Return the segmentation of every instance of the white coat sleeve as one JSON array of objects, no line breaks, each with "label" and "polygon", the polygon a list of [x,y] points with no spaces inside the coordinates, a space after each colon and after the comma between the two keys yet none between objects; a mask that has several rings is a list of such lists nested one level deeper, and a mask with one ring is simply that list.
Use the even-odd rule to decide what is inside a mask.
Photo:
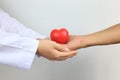
[{"label": "white coat sleeve", "polygon": [[36,53],[39,42],[38,40],[30,38],[25,37],[21,37],[21,36],[16,34],[10,33],[0,30],[0,62],[1,64],[5,64],[15,67],[21,68],[27,70],[29,70],[33,61],[35,54]]},{"label": "white coat sleeve", "polygon": [[5,30],[6,32],[15,33],[20,35],[24,37],[36,38],[34,39],[39,38],[41,38],[42,39],[46,37],[45,35],[41,34],[40,34],[29,28],[28,28],[23,24],[18,21],[14,18],[10,16],[8,16],[10,15],[4,12],[4,11],[0,9],[0,17],[1,29]]},{"label": "white coat sleeve", "polygon": [[37,38],[44,38],[47,37],[41,34],[38,34],[38,33],[28,28],[27,28],[22,24],[15,19],[11,17],[6,13],[0,9],[0,63],[7,64],[11,66],[12,66],[25,69],[30,69],[31,65],[33,60],[39,43],[36,39]]}]

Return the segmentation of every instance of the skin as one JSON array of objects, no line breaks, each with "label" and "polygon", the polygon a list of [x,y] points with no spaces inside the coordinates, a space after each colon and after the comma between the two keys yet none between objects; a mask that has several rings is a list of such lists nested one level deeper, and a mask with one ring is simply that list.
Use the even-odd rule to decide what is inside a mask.
[{"label": "skin", "polygon": [[37,51],[37,55],[41,56],[48,59],[49,60],[58,61],[65,60],[72,57],[76,55],[77,52],[75,50],[73,51],[69,51],[69,49],[64,46],[62,46],[62,45],[50,40],[46,39],[39,39],[39,45]]},{"label": "skin", "polygon": [[85,35],[80,36],[82,35],[71,35],[69,38],[69,40],[67,44],[64,45],[70,49],[70,50],[74,50],[78,49],[92,46],[105,45],[115,44],[120,43],[120,23],[115,25],[114,25],[106,29],[93,33]]},{"label": "skin", "polygon": [[63,45],[62,43],[62,45],[48,39],[46,40],[47,39],[41,40],[39,40],[40,44],[38,47],[37,54],[46,58],[50,60],[55,60],[59,61],[64,60],[68,58],[70,58],[76,55],[76,51],[75,50],[82,48],[93,46],[102,45],[107,45],[120,43],[120,24],[115,24],[117,25],[114,25],[104,30],[103,30],[93,33],[85,35],[71,35],[69,38],[69,39],[68,43]]}]

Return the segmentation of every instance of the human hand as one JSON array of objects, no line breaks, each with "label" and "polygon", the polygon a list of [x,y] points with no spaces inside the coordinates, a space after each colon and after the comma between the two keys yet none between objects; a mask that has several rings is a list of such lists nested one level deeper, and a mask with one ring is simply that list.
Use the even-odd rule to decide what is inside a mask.
[{"label": "human hand", "polygon": [[70,35],[69,40],[67,43],[68,44],[63,45],[69,48],[70,50],[74,50],[86,47],[87,46],[87,42],[86,41],[85,36],[74,35]]},{"label": "human hand", "polygon": [[70,58],[76,55],[77,52],[75,50],[73,51],[69,51],[69,49],[65,47],[60,44],[58,44],[55,42],[50,40],[44,39],[39,40],[40,43],[38,47],[37,54],[38,55],[39,55],[46,58],[50,60],[58,60],[56,61],[64,60],[68,58]]}]

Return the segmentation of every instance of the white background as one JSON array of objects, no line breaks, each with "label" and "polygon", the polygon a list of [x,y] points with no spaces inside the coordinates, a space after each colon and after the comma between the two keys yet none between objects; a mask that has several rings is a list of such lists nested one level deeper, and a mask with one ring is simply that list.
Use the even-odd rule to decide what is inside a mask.
[{"label": "white background", "polygon": [[[0,8],[1,8],[7,12],[12,16],[16,18],[28,27],[40,33],[42,33],[48,36],[49,36],[50,31],[55,28],[65,27],[69,30],[70,34],[78,34],[80,35],[87,34],[101,30],[102,30],[120,22],[120,0],[0,0]],[[0,80],[120,80],[120,44],[115,44],[117,45],[102,46],[98,46],[82,49],[80,49],[77,56],[71,59],[61,62],[53,62],[48,60],[44,58],[38,58],[36,57],[33,63],[32,67],[30,71],[25,71],[3,65],[0,65]]]}]

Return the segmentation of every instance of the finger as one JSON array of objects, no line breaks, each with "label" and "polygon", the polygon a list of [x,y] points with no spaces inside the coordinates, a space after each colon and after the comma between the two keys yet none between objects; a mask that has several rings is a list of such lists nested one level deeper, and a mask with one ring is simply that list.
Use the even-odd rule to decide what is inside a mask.
[{"label": "finger", "polygon": [[77,50],[76,46],[77,48],[77,46],[69,43],[67,46],[70,50]]},{"label": "finger", "polygon": [[77,54],[73,54],[69,56],[66,56],[62,57],[64,56],[57,58],[56,57],[56,61],[61,61],[65,60],[69,58],[71,58]]},{"label": "finger", "polygon": [[70,55],[74,55],[78,52],[76,51],[71,51],[67,52],[61,52],[61,54],[60,55],[64,57],[64,56],[67,57],[72,56]]},{"label": "finger", "polygon": [[67,45],[68,44],[62,44],[62,47],[64,47],[66,51],[70,51],[70,50]]},{"label": "finger", "polygon": [[68,48],[59,44],[56,44],[55,47],[55,49],[62,52],[66,52],[70,51]]},{"label": "finger", "polygon": [[69,58],[75,55],[76,55],[77,52],[75,51],[64,52],[56,51],[57,55],[56,58],[60,59],[65,58]]},{"label": "finger", "polygon": [[67,55],[68,58],[71,58],[77,54],[77,52]]},{"label": "finger", "polygon": [[65,58],[59,58],[55,60],[57,61],[62,61],[67,59],[69,58],[63,57]]},{"label": "finger", "polygon": [[71,58],[77,55],[77,53],[76,53],[74,54],[73,54],[67,57]]},{"label": "finger", "polygon": [[67,59],[69,57],[64,57],[56,56],[54,57],[48,57],[47,59],[51,60],[52,61],[62,61]]}]

